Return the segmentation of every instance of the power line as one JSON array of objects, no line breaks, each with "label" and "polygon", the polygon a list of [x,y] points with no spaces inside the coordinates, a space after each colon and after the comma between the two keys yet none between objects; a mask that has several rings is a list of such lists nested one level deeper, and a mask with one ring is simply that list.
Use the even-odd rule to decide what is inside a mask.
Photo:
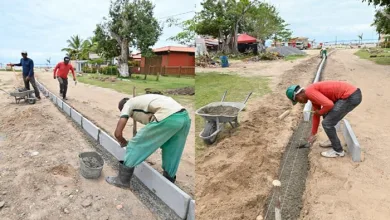
[{"label": "power line", "polygon": [[174,17],[187,14],[196,12],[194,11],[187,11],[189,12],[179,13],[181,14],[176,14],[168,16],[158,18],[158,20],[164,19],[167,18]]}]

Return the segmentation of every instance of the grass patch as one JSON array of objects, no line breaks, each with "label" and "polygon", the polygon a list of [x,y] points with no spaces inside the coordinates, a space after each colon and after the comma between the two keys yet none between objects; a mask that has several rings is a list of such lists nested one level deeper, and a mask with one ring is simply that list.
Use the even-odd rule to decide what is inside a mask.
[{"label": "grass patch", "polygon": [[303,58],[307,56],[308,55],[290,55],[283,58],[285,59],[283,60],[288,61],[293,61],[294,60]]},{"label": "grass patch", "polygon": [[[195,105],[197,109],[210,103],[220,101],[224,92],[228,89],[228,92],[225,98],[226,101],[235,101],[242,102],[251,91],[253,92],[251,99],[263,96],[265,94],[271,91],[268,85],[269,79],[265,77],[241,77],[237,75],[220,74],[215,72],[213,73],[200,73],[196,75],[195,88],[196,92],[195,97]],[[196,116],[195,124],[196,128],[196,155],[199,155],[207,146],[204,144],[202,139],[198,135],[203,130],[204,120],[201,116]]]},{"label": "grass patch", "polygon": [[[92,77],[117,78],[114,76],[110,76],[94,74],[89,74],[78,78],[80,82],[101,87],[105,88],[109,88],[117,91],[123,93],[128,94],[132,96],[133,85],[135,86],[137,95],[145,94],[145,89],[150,88],[154,90],[158,90],[163,92],[170,89],[176,89],[186,87],[194,87],[195,79],[188,77],[180,77],[160,76],[159,81],[156,81],[156,76],[147,76],[147,80],[144,80],[144,75],[132,74],[132,78],[119,78],[116,82],[105,81],[101,81]],[[194,96],[176,95],[169,95],[173,98],[185,106],[189,104],[193,105],[195,98]]]},{"label": "grass patch", "polygon": [[390,48],[385,48],[384,50],[385,52],[377,54],[378,56],[382,56],[383,55],[387,57],[370,57],[371,54],[366,50],[363,49],[356,52],[355,55],[362,59],[366,59],[374,62],[381,65],[390,65],[390,52],[387,51],[390,51]]}]

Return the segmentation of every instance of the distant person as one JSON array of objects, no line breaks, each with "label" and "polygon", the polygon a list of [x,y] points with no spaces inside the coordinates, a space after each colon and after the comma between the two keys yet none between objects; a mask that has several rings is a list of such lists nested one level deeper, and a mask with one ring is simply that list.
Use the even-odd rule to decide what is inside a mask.
[{"label": "distant person", "polygon": [[66,96],[68,87],[68,75],[69,71],[71,71],[73,76],[73,80],[76,81],[76,79],[73,67],[70,63],[69,65],[70,58],[66,56],[63,62],[59,62],[54,69],[53,74],[53,78],[55,79],[57,78],[59,82],[60,90],[60,95],[64,98],[62,99],[67,100]]},{"label": "distant person", "polygon": [[312,121],[312,126],[311,135],[308,142],[312,145],[318,130],[320,120],[320,116],[323,116],[322,126],[329,139],[329,140],[320,144],[321,147],[331,147],[334,149],[320,153],[322,156],[330,158],[337,157],[342,157],[345,155],[339,139],[337,135],[335,125],[341,120],[350,112],[362,102],[362,94],[360,89],[348,83],[339,81],[322,81],[324,82],[313,83],[305,89],[297,85],[291,85],[286,92],[287,97],[292,101],[294,105],[298,102],[301,103],[306,103],[309,99],[312,103],[314,113]]},{"label": "distant person", "polygon": [[14,66],[22,66],[23,78],[25,89],[30,90],[30,84],[31,84],[34,90],[36,98],[40,100],[41,99],[39,90],[38,89],[36,85],[36,83],[34,75],[34,61],[26,56],[28,55],[26,51],[23,51],[21,52],[22,58],[18,64],[11,64],[12,68]]},{"label": "distant person", "polygon": [[[124,161],[120,161],[119,168],[119,174],[115,177],[107,177],[106,180],[109,184],[121,187],[129,187],[131,178],[133,174],[135,166],[141,163],[151,155],[155,151],[160,148],[162,149],[162,162],[163,176],[173,183],[176,181],[176,174],[178,169],[182,154],[190,128],[191,120],[185,108],[170,97],[154,94],[146,94],[131,98],[125,98],[120,101],[118,107],[121,112],[120,117],[115,132],[115,136],[121,147],[126,147],[126,152]],[[132,139],[128,141],[123,138],[123,131],[127,122],[130,117],[146,126],[141,129]]]}]

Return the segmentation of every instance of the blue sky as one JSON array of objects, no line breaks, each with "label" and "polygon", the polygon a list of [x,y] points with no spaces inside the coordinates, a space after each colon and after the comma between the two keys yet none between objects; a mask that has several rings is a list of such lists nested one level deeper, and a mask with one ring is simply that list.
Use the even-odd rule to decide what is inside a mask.
[{"label": "blue sky", "polygon": [[[18,62],[20,59],[20,51],[27,50],[30,58],[34,60],[35,64],[45,64],[47,58],[51,57],[51,63],[55,63],[62,60],[65,53],[60,50],[67,46],[66,40],[72,35],[79,34],[84,40],[92,35],[97,23],[101,22],[106,15],[107,18],[110,2],[109,0],[4,0],[0,0],[0,25],[1,29],[0,40],[0,63]],[[155,17],[160,18],[194,10],[197,0],[186,0],[184,5],[182,0],[152,0],[155,4]],[[169,37],[174,35],[180,31],[178,27],[166,28],[155,47],[173,45],[177,45],[175,42],[167,41]],[[175,17],[182,19],[189,19],[195,14],[191,13]]]},{"label": "blue sky", "polygon": [[[27,50],[30,57],[34,59],[36,64],[46,64],[46,58],[52,57],[52,64],[61,61],[65,53],[60,50],[67,46],[66,40],[72,35],[78,34],[84,39],[91,36],[96,24],[101,22],[103,17],[108,15],[109,0],[0,0],[0,25],[1,29],[0,40],[0,63],[17,62],[20,58],[20,50]],[[318,42],[325,41],[334,41],[337,35],[338,40],[350,40],[357,39],[357,35],[363,33],[365,39],[377,38],[374,27],[369,27],[373,20],[374,8],[358,0],[281,0],[264,0],[276,6],[280,12],[281,16],[290,24],[295,36],[305,36]],[[194,10],[199,11],[201,0],[154,0],[155,6],[155,17],[160,18]],[[167,41],[169,37],[175,35],[181,29],[175,27],[164,29],[164,33],[155,47],[171,45],[178,45],[173,42]],[[176,18],[189,19],[193,14],[186,14]]]}]

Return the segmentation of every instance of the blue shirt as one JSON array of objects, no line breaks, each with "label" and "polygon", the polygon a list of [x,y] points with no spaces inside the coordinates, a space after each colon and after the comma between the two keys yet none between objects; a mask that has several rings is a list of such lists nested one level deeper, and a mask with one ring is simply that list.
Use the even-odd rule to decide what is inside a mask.
[{"label": "blue shirt", "polygon": [[24,59],[25,58],[22,58],[19,64],[13,64],[16,66],[22,66],[22,68],[23,76],[28,77],[26,76],[33,77],[34,75],[34,64],[32,59],[28,58]]}]

